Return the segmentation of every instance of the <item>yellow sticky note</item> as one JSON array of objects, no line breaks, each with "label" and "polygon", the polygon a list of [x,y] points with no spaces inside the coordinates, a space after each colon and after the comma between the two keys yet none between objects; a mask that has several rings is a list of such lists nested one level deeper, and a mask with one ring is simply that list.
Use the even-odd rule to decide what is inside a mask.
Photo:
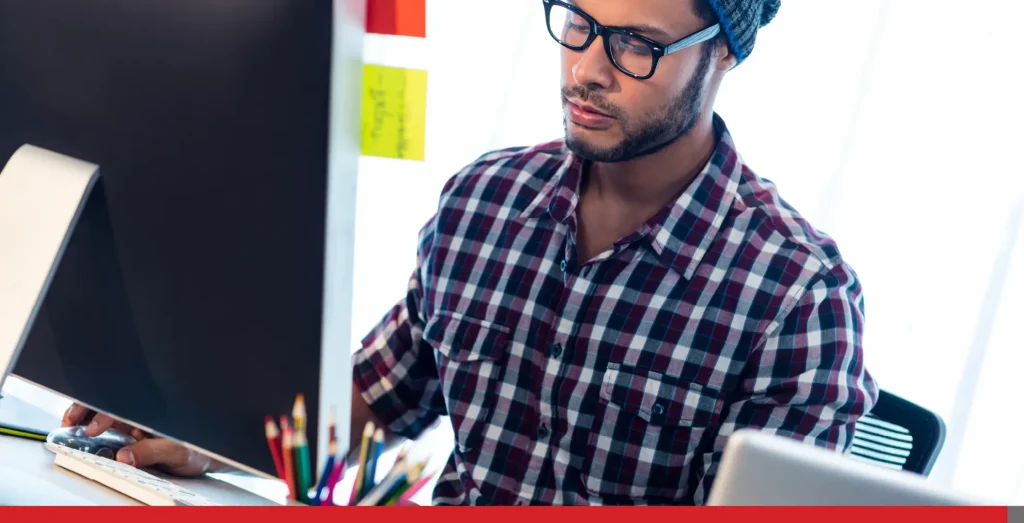
[{"label": "yellow sticky note", "polygon": [[427,71],[364,64],[361,150],[363,155],[420,161],[424,161],[425,139]]}]

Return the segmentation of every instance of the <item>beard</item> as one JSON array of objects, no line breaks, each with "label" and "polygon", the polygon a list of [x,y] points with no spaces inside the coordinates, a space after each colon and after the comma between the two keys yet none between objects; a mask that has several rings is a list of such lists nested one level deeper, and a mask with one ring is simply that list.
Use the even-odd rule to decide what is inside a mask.
[{"label": "beard", "polygon": [[712,53],[704,52],[696,70],[683,90],[658,112],[645,113],[634,121],[620,108],[607,102],[601,95],[582,85],[576,85],[562,88],[563,105],[574,97],[591,104],[617,119],[623,129],[624,139],[612,147],[600,147],[582,140],[574,140],[568,129],[568,121],[564,120],[566,146],[575,154],[585,160],[602,163],[614,163],[627,161],[657,152],[673,143],[690,132],[699,120],[704,98],[704,80],[711,65]]}]

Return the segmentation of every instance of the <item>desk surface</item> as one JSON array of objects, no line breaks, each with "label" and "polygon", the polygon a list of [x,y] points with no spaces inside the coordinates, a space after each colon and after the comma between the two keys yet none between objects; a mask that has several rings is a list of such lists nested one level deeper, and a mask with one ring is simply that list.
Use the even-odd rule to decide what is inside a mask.
[{"label": "desk surface", "polygon": [[[62,505],[67,506],[96,505],[139,505],[136,501],[118,492],[54,465],[54,455],[39,442],[20,438],[0,436],[0,505]],[[268,497],[262,497],[229,482],[210,477],[191,479],[170,478],[155,473],[216,502],[228,505],[276,505],[284,502],[283,498],[276,502]],[[28,426],[38,426],[42,423],[48,423],[55,427],[59,425],[59,419],[8,394],[0,402],[3,420]],[[251,481],[255,484],[268,481],[257,478],[238,478],[237,482]]]}]

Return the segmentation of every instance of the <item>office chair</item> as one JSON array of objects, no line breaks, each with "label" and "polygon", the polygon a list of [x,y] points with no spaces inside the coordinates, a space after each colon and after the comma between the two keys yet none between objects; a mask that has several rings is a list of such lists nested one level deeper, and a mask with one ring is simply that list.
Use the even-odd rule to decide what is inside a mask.
[{"label": "office chair", "polygon": [[879,401],[868,414],[857,421],[852,446],[848,453],[853,458],[891,468],[915,473],[925,476],[929,474],[939,454],[945,439],[945,425],[940,417],[926,409],[886,391],[880,391]]}]

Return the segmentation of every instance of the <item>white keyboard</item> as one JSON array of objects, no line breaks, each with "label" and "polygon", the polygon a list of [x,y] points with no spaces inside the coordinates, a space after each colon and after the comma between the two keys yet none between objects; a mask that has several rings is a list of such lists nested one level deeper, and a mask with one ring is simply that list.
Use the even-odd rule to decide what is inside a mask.
[{"label": "white keyboard", "polygon": [[46,447],[57,455],[54,464],[97,482],[150,506],[214,506],[218,504],[206,498],[146,472],[116,461],[55,444],[47,443]]}]

